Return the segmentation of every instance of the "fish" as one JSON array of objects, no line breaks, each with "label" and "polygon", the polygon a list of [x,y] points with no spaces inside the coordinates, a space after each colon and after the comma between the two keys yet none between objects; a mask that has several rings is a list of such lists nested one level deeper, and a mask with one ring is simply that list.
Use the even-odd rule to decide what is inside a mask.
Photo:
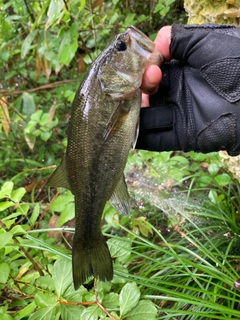
[{"label": "fish", "polygon": [[74,196],[75,206],[75,233],[73,238],[72,257],[72,267],[73,283],[76,290],[91,276],[102,281],[110,281],[113,277],[113,270],[112,259],[105,239],[101,231],[101,218],[106,203],[109,199],[115,209],[122,214],[128,215],[130,210],[129,197],[123,171],[125,167],[130,149],[134,147],[137,138],[139,117],[141,101],[141,92],[140,88],[144,71],[147,66],[151,64],[160,65],[163,59],[160,53],[156,50],[155,45],[148,37],[134,26],[130,26],[122,33],[118,34],[114,41],[102,52],[94,62],[77,90],[72,104],[71,115],[68,126],[67,140],[67,148],[60,164],[51,175],[47,183],[48,186],[68,188]]}]

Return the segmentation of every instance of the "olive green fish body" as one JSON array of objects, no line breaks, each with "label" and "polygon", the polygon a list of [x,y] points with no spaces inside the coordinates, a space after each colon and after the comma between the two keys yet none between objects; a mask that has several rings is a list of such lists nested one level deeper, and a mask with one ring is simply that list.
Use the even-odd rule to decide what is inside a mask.
[{"label": "olive green fish body", "polygon": [[129,151],[135,140],[140,108],[141,96],[140,86],[143,72],[148,63],[160,64],[160,56],[154,49],[154,44],[144,35],[134,27],[130,27],[115,40],[96,60],[78,90],[73,103],[68,131],[68,144],[66,153],[60,165],[49,179],[49,185],[66,187],[71,190],[75,198],[75,233],[73,241],[73,251],[72,255],[73,267],[73,279],[76,290],[91,275],[104,281],[111,280],[113,276],[112,261],[107,245],[101,231],[101,217],[106,201],[111,198],[113,205],[122,213],[128,213],[129,209],[127,189],[123,177],[123,172],[127,159]]},{"label": "olive green fish body", "polygon": [[[101,232],[101,218],[104,207],[122,176],[131,144],[134,139],[138,119],[140,98],[139,94],[125,104],[131,104],[130,113],[123,125],[113,137],[109,140],[104,141],[104,133],[106,129],[107,121],[117,106],[118,102],[113,103],[112,99],[108,96],[102,94],[100,88],[97,91],[98,82],[95,77],[93,79],[89,78],[87,82],[91,81],[91,85],[85,82],[79,92],[80,102],[78,97],[77,102],[73,104],[73,109],[68,136],[68,146],[66,154],[66,159],[68,168],[69,182],[72,191],[75,196],[75,233],[73,245],[73,274],[74,282],[76,287],[84,282],[88,276],[93,275],[101,280],[111,280],[113,275],[111,257],[104,238]],[[89,102],[92,107],[88,110],[84,110]],[[80,127],[79,123],[79,118],[83,119]]]}]

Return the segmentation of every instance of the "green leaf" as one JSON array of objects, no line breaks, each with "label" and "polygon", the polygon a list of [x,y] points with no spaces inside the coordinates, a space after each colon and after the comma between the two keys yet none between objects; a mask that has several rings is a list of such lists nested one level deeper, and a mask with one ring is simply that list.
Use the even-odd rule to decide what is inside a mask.
[{"label": "green leaf", "polygon": [[[61,304],[60,306],[61,314],[61,318],[65,320],[69,320],[78,319],[80,318],[80,315],[85,308],[82,306],[65,305]],[[86,318],[85,318],[86,320],[88,319]]]},{"label": "green leaf", "polygon": [[85,2],[87,1],[83,0],[79,0],[80,4],[78,8],[79,12],[80,11],[85,7]]},{"label": "green leaf", "polygon": [[120,308],[120,316],[122,317],[125,315],[137,305],[139,301],[140,297],[140,291],[136,284],[137,283],[127,283],[122,289],[119,296]]},{"label": "green leaf", "polygon": [[1,320],[13,320],[13,319],[10,315],[6,314],[3,314],[3,316],[0,312],[1,316]]},{"label": "green leaf", "polygon": [[54,306],[56,304],[57,298],[57,297],[52,295],[51,293],[47,292],[46,293],[44,292],[38,291],[35,296],[34,299],[35,302],[37,306],[39,306],[41,308],[49,307],[50,306]]},{"label": "green leaf", "polygon": [[24,92],[22,96],[22,101],[23,103],[22,108],[22,112],[24,115],[31,116],[36,110],[36,108],[34,100],[33,95],[29,94],[28,92]]},{"label": "green leaf", "polygon": [[32,32],[28,34],[28,35],[23,42],[21,50],[21,57],[24,58],[25,58],[25,57],[30,49],[32,43],[38,31],[37,30],[33,30]]},{"label": "green leaf", "polygon": [[50,114],[46,113],[42,114],[42,115],[39,121],[39,124],[42,126],[46,125],[49,121],[50,117]]},{"label": "green leaf", "polygon": [[96,305],[93,305],[89,307],[84,309],[81,315],[80,314],[80,319],[83,320],[97,320],[105,315],[103,311]]},{"label": "green leaf", "polygon": [[157,317],[157,310],[153,303],[151,301],[147,300],[141,300],[137,305],[136,307],[135,307],[128,313],[122,318],[125,320],[155,320]]},{"label": "green leaf", "polygon": [[55,314],[56,316],[56,307],[47,307],[49,308],[45,308],[37,310],[36,312],[29,317],[29,320],[48,320],[52,319],[54,320],[56,319]]},{"label": "green leaf", "polygon": [[0,193],[0,199],[6,198],[10,198],[11,192],[12,194],[13,186],[14,186],[13,182],[9,181],[8,181],[6,182],[5,182],[1,188]]},{"label": "green leaf", "polygon": [[40,211],[40,205],[39,203],[35,203],[35,205],[32,213],[30,218],[30,222],[33,226],[35,224],[39,215]]},{"label": "green leaf", "polygon": [[5,247],[5,245],[9,243],[13,236],[13,234],[9,232],[5,232],[5,233],[0,234],[0,249],[4,247]]},{"label": "green leaf", "polygon": [[55,288],[53,280],[50,276],[51,275],[47,275],[39,277],[38,278],[36,281],[36,285],[41,288],[45,290],[54,291]]},{"label": "green leaf", "polygon": [[[7,229],[12,228],[10,227],[14,224],[16,219],[12,219],[5,221],[4,219],[4,223]],[[3,219],[2,220],[3,222]]]},{"label": "green leaf", "polygon": [[72,47],[69,43],[68,36],[69,38],[69,34],[66,34],[67,39],[66,41],[64,37],[63,40],[60,46],[59,51],[59,63],[65,64],[67,66],[69,65],[71,61],[75,54],[76,48],[77,50],[77,45],[74,46],[73,44]]},{"label": "green leaf", "polygon": [[47,131],[45,132],[41,132],[40,136],[43,141],[45,141],[49,140],[50,136],[51,138],[52,132],[51,131]]},{"label": "green leaf", "polygon": [[10,270],[9,265],[6,263],[1,263],[0,266],[0,283],[5,283],[7,282]]},{"label": "green leaf", "polygon": [[217,190],[210,190],[208,196],[211,201],[216,204],[218,203],[218,195],[216,191]]},{"label": "green leaf", "polygon": [[67,191],[66,194],[58,196],[56,200],[51,204],[50,209],[57,212],[62,212],[62,211],[64,207],[69,205],[70,203],[74,203],[74,196],[70,193],[72,192]]},{"label": "green leaf", "polygon": [[216,180],[217,184],[218,184],[222,186],[225,186],[231,184],[231,178],[228,174],[224,173],[217,175],[214,179],[215,182]]},{"label": "green leaf", "polygon": [[26,319],[27,316],[31,315],[36,307],[35,302],[32,302],[30,303],[25,307],[18,312],[17,315],[17,319],[24,319],[22,318]]},{"label": "green leaf", "polygon": [[20,203],[17,208],[17,212],[21,214],[22,215],[27,215],[29,208],[30,207],[28,203]]},{"label": "green leaf", "polygon": [[207,176],[203,175],[205,176],[200,176],[196,182],[196,183],[198,187],[202,187],[203,188],[208,186],[212,181],[212,177]]},{"label": "green leaf", "polygon": [[26,189],[22,187],[20,188],[19,188],[15,190],[12,191],[11,196],[11,200],[15,202],[16,203],[20,202],[20,201],[25,194],[26,193]]},{"label": "green leaf", "polygon": [[114,24],[118,18],[119,16],[118,12],[115,12],[111,17],[109,21],[109,24]]},{"label": "green leaf", "polygon": [[59,258],[54,264],[52,274],[52,278],[54,282],[56,291],[58,297],[61,297],[65,291],[72,283],[72,264],[70,260]]},{"label": "green leaf", "polygon": [[[7,221],[17,217],[23,214],[20,212],[13,212],[13,213],[8,215],[4,218],[2,220],[5,224]],[[0,206],[1,208],[1,204],[0,202]]]},{"label": "green leaf", "polygon": [[119,296],[118,294],[114,292],[110,292],[110,293],[104,296],[103,301],[102,303],[105,308],[109,309],[113,309],[119,307]]},{"label": "green leaf", "polygon": [[123,24],[124,27],[127,27],[133,24],[134,19],[135,15],[135,13],[128,13],[126,17]]},{"label": "green leaf", "polygon": [[7,314],[8,306],[9,305],[3,305],[5,306],[1,306],[0,309],[0,319],[3,320],[13,320],[13,318],[9,315]]},{"label": "green leaf", "polygon": [[122,265],[121,266],[117,260],[114,264],[114,277],[112,281],[115,284],[125,284],[126,282],[127,277],[129,277],[129,273],[127,267]]},{"label": "green leaf", "polygon": [[39,122],[41,118],[43,111],[41,110],[39,110],[35,112],[31,115],[31,121],[32,119],[35,126],[36,122]]},{"label": "green leaf", "polygon": [[63,0],[51,0],[48,10],[47,14],[48,18],[45,28],[47,28],[55,22],[55,20],[61,17],[61,11],[64,7],[64,3]]},{"label": "green leaf", "polygon": [[21,235],[26,234],[26,232],[21,225],[17,225],[13,227],[10,232],[15,236],[17,235]]},{"label": "green leaf", "polygon": [[138,234],[138,229],[142,235],[146,237],[148,237],[150,233],[152,236],[153,232],[151,226],[148,224],[145,217],[138,217],[134,219],[132,219],[132,224],[134,232]]},{"label": "green leaf", "polygon": [[220,168],[220,165],[219,164],[214,162],[214,163],[209,164],[208,169],[208,171],[211,173],[209,174],[215,175],[217,174]]},{"label": "green leaf", "polygon": [[117,238],[119,239],[110,238],[112,239],[108,240],[108,246],[112,257],[120,259],[118,260],[122,262],[123,262],[127,260],[131,254],[131,240],[127,238],[121,239]]},{"label": "green leaf", "polygon": [[10,56],[10,53],[7,47],[6,46],[2,48],[1,56],[3,61],[6,62],[7,62]]},{"label": "green leaf", "polygon": [[4,202],[0,202],[0,211],[3,211],[10,207],[15,205],[15,203],[11,201],[8,201]]},{"label": "green leaf", "polygon": [[61,226],[68,221],[69,221],[74,218],[75,214],[75,207],[74,203],[69,203],[68,206],[65,206],[61,213],[59,218],[58,225]]}]

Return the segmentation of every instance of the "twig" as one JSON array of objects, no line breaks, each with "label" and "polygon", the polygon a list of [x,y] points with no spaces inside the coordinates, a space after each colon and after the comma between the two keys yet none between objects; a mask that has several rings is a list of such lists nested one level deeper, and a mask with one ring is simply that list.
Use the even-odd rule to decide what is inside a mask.
[{"label": "twig", "polygon": [[94,290],[96,299],[96,303],[101,310],[110,318],[113,320],[117,320],[105,309],[107,308],[104,308],[100,302],[99,302],[97,294],[97,290],[96,283],[97,285],[97,280],[98,279],[94,278]]},{"label": "twig", "polygon": [[97,285],[97,280],[98,279],[94,278],[94,291],[96,300],[93,302],[73,302],[63,301],[59,299],[56,301],[61,304],[67,305],[80,306],[78,305],[87,306],[96,304],[109,318],[113,320],[117,320],[117,319],[113,317],[99,301],[98,298],[97,292],[97,288],[96,283]]},{"label": "twig", "polygon": [[[21,248],[21,249],[25,255],[29,260],[32,264],[37,272],[38,272],[40,276],[44,276],[44,273],[43,272],[36,261],[33,258],[27,251],[27,250],[22,247]],[[13,238],[14,242],[17,242],[15,243],[20,244],[20,242],[15,238]]]},{"label": "twig", "polygon": [[31,22],[34,23],[35,21],[34,15],[33,15],[29,5],[26,0],[24,0],[25,5],[28,13],[31,19]]},{"label": "twig", "polygon": [[47,84],[35,88],[23,90],[14,90],[10,91],[5,89],[1,89],[0,92],[0,94],[5,95],[15,95],[22,94],[24,92],[35,92],[41,90],[52,89],[56,87],[64,84],[78,81],[78,79],[74,79],[76,80],[64,80]]}]

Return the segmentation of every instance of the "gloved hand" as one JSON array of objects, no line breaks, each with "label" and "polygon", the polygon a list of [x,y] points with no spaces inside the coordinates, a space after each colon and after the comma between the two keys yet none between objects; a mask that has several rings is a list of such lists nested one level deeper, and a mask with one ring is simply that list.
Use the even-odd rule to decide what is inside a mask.
[{"label": "gloved hand", "polygon": [[150,96],[150,107],[141,109],[139,135],[136,148],[154,151],[167,151],[171,150],[196,151],[205,153],[222,150],[226,150],[231,155],[236,155],[240,153],[240,28],[223,25],[202,25],[196,26],[172,25],[170,51],[172,60],[162,65],[162,79],[157,93]]}]

